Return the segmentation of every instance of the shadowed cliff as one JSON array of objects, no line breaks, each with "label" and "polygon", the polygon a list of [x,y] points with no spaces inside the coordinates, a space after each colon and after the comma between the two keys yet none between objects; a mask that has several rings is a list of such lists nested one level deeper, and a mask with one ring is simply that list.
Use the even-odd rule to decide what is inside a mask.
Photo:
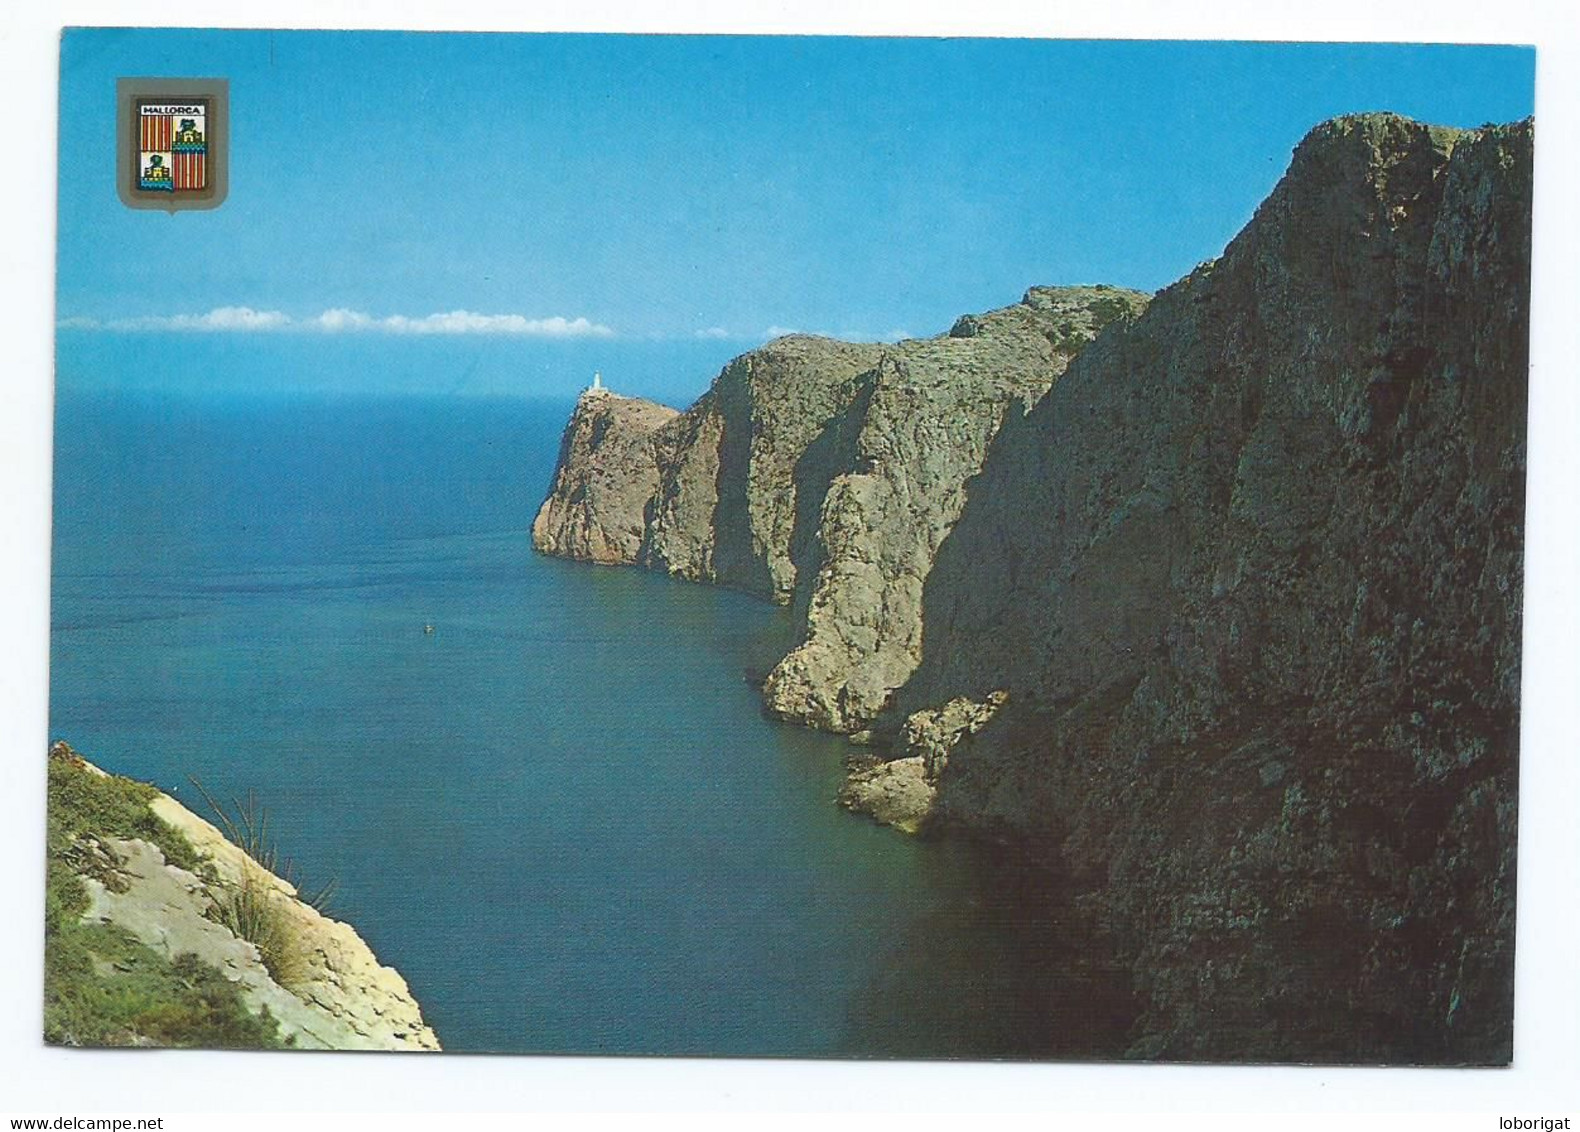
[{"label": "shadowed cliff", "polygon": [[[1378,114],[1321,125],[1298,148],[1287,176],[1221,258],[1159,294],[1143,316],[1100,337],[1033,412],[1002,432],[926,585],[926,655],[894,714],[909,714],[901,749],[938,787],[931,820],[1045,843],[1091,886],[1091,899],[1128,945],[1151,1006],[1134,1051],[1148,1056],[1503,1062],[1510,1056],[1532,133],[1529,123],[1460,134]],[[1002,700],[969,735],[939,725],[941,703],[982,704],[992,692]]]},{"label": "shadowed cliff", "polygon": [[[734,361],[693,409],[642,434],[640,545],[617,559],[749,589],[790,605],[800,640],[765,681],[768,710],[830,730],[872,733],[871,756],[853,770],[841,801],[907,830],[958,830],[1015,843],[1056,867],[1130,964],[1147,1005],[1129,1051],[1139,1057],[1501,1064],[1510,1058],[1532,141],[1530,122],[1459,132],[1376,113],[1321,124],[1298,146],[1286,176],[1224,253],[1152,299],[1109,288],[1034,289],[1019,306],[960,320],[948,336],[884,348],[787,338]],[[565,553],[563,539],[534,529],[538,547]],[[561,462],[597,462],[596,452],[568,449]]]}]

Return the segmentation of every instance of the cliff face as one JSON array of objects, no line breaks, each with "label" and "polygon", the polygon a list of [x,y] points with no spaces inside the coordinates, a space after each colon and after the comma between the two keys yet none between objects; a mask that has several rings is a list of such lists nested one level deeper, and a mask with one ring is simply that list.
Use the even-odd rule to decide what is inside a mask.
[{"label": "cliff face", "polygon": [[829,429],[845,419],[859,393],[858,377],[875,365],[882,348],[804,336],[782,338],[729,363],[706,394],[658,439],[662,468],[639,563],[686,579],[719,583],[787,602],[797,586],[791,545],[805,534],[808,501],[802,462]]},{"label": "cliff face", "polygon": [[[1100,336],[1031,415],[1006,425],[925,585],[927,653],[895,708],[907,723],[898,755],[925,758],[938,791],[931,818],[1045,843],[1090,883],[1093,899],[1129,946],[1152,1005],[1137,1052],[1157,1056],[1507,1061],[1511,1037],[1514,866],[1532,140],[1530,123],[1459,134],[1384,115],[1321,125],[1298,148],[1287,176],[1221,258],[1158,295],[1143,317]],[[992,709],[974,733],[940,724],[938,706],[954,699]]]},{"label": "cliff face", "polygon": [[948,337],[876,348],[787,339],[736,361],[696,407],[654,433],[658,480],[637,562],[790,600],[802,638],[764,685],[770,711],[837,731],[871,730],[876,740],[840,800],[906,829],[963,829],[1008,840],[1059,866],[1133,970],[1149,1009],[1134,1031],[1136,1057],[1503,1063],[1511,1051],[1515,833],[1532,151],[1531,124],[1449,131],[1382,114],[1326,122],[1300,143],[1286,176],[1224,253],[1152,299],[1104,288],[1031,292],[1020,306],[959,322]]},{"label": "cliff face", "polygon": [[99,770],[59,742],[51,751],[51,860],[49,896],[52,915],[48,933],[46,993],[47,1037],[66,1045],[232,1045],[343,1050],[437,1051],[440,1047],[400,973],[382,964],[352,927],[324,915],[210,824],[167,795]]},{"label": "cliff face", "polygon": [[840,732],[864,728],[915,667],[921,652],[921,589],[937,547],[961,511],[965,481],[978,471],[989,443],[1007,415],[1018,416],[1035,403],[1100,327],[1144,308],[1146,297],[1134,292],[1096,287],[1034,289],[1016,306],[958,320],[948,335],[885,346],[851,344],[807,336],[784,337],[732,361],[696,405],[679,416],[650,402],[585,395],[567,428],[554,483],[533,525],[538,550],[591,561],[633,563],[685,578],[735,586],[792,606],[800,642],[766,680],[765,701],[774,713]]},{"label": "cliff face", "polygon": [[852,407],[802,460],[800,495],[821,502],[792,549],[798,582],[792,609],[803,640],[771,672],[764,687],[765,703],[776,715],[847,733],[867,727],[922,657],[922,590],[940,544],[962,512],[968,489],[1001,425],[1035,404],[1100,328],[1144,309],[1147,297],[1135,292],[1097,288],[1033,288],[1018,306],[960,319],[947,336],[902,342],[884,351],[877,366],[863,377]]},{"label": "cliff face", "polygon": [[657,490],[658,466],[652,434],[678,414],[667,407],[598,390],[584,392],[562,439],[560,457],[552,487],[533,524],[534,546],[544,552],[606,564],[634,563],[646,528],[644,508]]}]

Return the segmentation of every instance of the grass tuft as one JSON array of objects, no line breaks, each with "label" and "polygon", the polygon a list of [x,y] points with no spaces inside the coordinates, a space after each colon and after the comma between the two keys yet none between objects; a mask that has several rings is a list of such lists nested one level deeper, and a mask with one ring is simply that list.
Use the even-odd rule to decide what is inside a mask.
[{"label": "grass tuft", "polygon": [[244,870],[240,883],[226,884],[214,907],[214,918],[240,938],[253,942],[272,978],[288,990],[302,990],[310,971],[310,954],[299,934],[299,925],[289,911],[288,898],[263,873],[270,873],[297,889],[297,899],[326,915],[336,886],[334,880],[315,890],[306,889],[291,858],[282,856],[270,828],[268,811],[250,791],[243,800],[233,796],[228,807],[220,803],[194,776],[190,780],[210,808],[225,836],[264,871]]},{"label": "grass tuft", "polygon": [[284,1048],[275,1021],[266,1009],[255,1015],[248,1008],[237,985],[228,981],[218,970],[186,954],[169,961],[122,930],[107,924],[73,922],[45,937],[45,1040],[54,1044],[80,1046],[158,1046],[182,1048]]}]

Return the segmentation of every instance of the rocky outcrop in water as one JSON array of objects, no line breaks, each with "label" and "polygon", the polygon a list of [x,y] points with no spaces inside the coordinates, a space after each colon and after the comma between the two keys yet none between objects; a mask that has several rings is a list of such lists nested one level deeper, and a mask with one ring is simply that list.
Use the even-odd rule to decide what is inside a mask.
[{"label": "rocky outcrop in water", "polygon": [[653,433],[678,415],[675,410],[647,401],[619,396],[601,389],[584,391],[564,435],[554,483],[532,526],[534,545],[543,552],[605,564],[628,564],[636,561],[646,527],[645,508],[657,490],[658,468]]},{"label": "rocky outcrop in water", "polygon": [[640,400],[585,394],[567,427],[555,480],[533,526],[534,545],[541,551],[597,562],[633,563],[684,578],[730,585],[791,605],[800,641],[766,678],[764,701],[775,714],[839,732],[864,728],[914,668],[921,655],[921,592],[935,552],[966,502],[965,482],[979,470],[988,446],[1006,417],[1020,415],[1040,398],[1099,329],[1145,308],[1144,294],[1099,286],[1033,289],[1014,307],[960,318],[946,335],[885,345],[852,344],[802,335],[778,339],[731,362],[699,401],[682,415]]}]

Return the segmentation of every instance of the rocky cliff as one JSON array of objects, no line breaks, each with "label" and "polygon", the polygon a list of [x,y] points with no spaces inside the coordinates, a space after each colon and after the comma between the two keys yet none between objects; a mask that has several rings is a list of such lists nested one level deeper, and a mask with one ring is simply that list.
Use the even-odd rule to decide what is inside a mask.
[{"label": "rocky cliff", "polygon": [[1034,405],[1099,329],[1145,308],[1145,295],[1103,286],[1033,289],[1015,306],[959,319],[946,335],[888,345],[860,345],[807,336],[782,337],[729,363],[704,397],[682,415],[648,402],[590,391],[581,398],[565,433],[555,479],[533,525],[534,545],[541,551],[595,562],[637,564],[688,579],[730,585],[791,605],[800,641],[767,678],[764,701],[775,714],[845,733],[866,727],[921,658],[921,586],[1000,425]]},{"label": "rocky cliff", "polygon": [[[1222,256],[1158,295],[1143,316],[1101,335],[1030,415],[1007,423],[926,583],[926,656],[893,710],[905,728],[897,749],[938,788],[931,819],[1045,844],[1090,884],[1092,900],[1127,944],[1149,1004],[1136,1052],[1156,1056],[1501,1062],[1510,1056],[1532,137],[1530,123],[1458,133],[1381,115],[1340,119],[1315,129],[1298,148],[1286,177]],[[961,704],[977,704],[973,728],[960,727]]]},{"label": "rocky cliff", "polygon": [[154,788],[104,773],[59,742],[50,751],[50,863],[46,974],[46,1037],[61,1044],[239,1046],[306,1049],[435,1051],[441,1048],[399,972],[381,964],[354,929],[319,912],[288,881],[266,869],[209,823]]},{"label": "rocky cliff", "polygon": [[1532,134],[1530,123],[1461,132],[1368,114],[1321,124],[1298,146],[1287,174],[1226,251],[1152,299],[1108,289],[1033,290],[1019,307],[959,321],[947,337],[881,348],[789,338],[733,362],[697,406],[651,432],[658,487],[644,506],[644,534],[631,562],[751,589],[791,605],[801,640],[767,678],[769,710],[836,731],[870,730],[874,741],[840,797],[905,829],[958,829],[1008,841],[1057,866],[1132,969],[1145,1006],[1131,1052],[1143,1057],[1499,1063],[1510,1057]]},{"label": "rocky cliff", "polygon": [[564,434],[554,483],[533,525],[534,543],[541,551],[604,564],[627,564],[636,561],[646,528],[645,508],[657,492],[659,468],[653,433],[678,415],[675,410],[646,401],[619,396],[601,389],[585,391]]}]

